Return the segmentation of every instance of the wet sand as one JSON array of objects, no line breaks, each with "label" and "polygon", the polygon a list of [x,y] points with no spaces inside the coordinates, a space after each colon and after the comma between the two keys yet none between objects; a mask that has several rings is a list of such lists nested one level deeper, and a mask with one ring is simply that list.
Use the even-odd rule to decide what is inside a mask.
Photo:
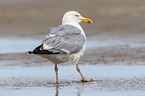
[{"label": "wet sand", "polygon": [[[145,74],[144,70],[145,60],[145,37],[144,39],[145,31],[145,0],[128,0],[124,1],[118,0],[79,0],[81,1],[75,0],[71,1],[63,0],[59,1],[37,0],[6,0],[8,1],[2,0],[0,2],[0,41],[1,45],[0,52],[0,95],[5,96],[9,96],[10,93],[13,96],[19,96],[23,94],[23,96],[41,96],[39,95],[48,96],[69,96],[91,96],[135,96],[145,96]],[[95,24],[87,24],[83,23],[81,24],[86,32],[87,36],[87,47],[86,51],[84,55],[80,60],[79,64],[83,73],[84,73],[86,78],[93,81],[86,83],[80,82],[80,77],[75,69],[75,65],[69,63],[61,64],[59,66],[59,73],[60,83],[58,87],[55,83],[55,74],[53,68],[53,64],[47,60],[38,56],[30,55],[26,54],[27,51],[37,45],[40,40],[44,38],[48,31],[47,27],[51,27],[60,25],[63,14],[69,10],[75,10],[79,12],[84,16],[91,18]],[[20,47],[18,46],[20,41],[22,42]],[[27,48],[25,49],[25,45]]]}]

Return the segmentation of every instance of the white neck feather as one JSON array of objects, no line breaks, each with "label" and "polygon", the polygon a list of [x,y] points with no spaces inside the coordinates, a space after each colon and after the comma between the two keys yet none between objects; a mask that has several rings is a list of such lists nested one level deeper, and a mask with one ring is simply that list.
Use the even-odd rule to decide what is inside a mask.
[{"label": "white neck feather", "polygon": [[75,22],[63,22],[62,25],[71,25],[76,27],[80,29],[81,30],[83,30],[81,26],[79,26],[81,25]]}]

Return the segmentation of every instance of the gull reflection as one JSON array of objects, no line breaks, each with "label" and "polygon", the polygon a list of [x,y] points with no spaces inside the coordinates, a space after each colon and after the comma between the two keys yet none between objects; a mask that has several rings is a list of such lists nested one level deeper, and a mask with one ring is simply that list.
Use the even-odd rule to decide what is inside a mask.
[{"label": "gull reflection", "polygon": [[[60,87],[58,83],[57,85],[56,85],[55,96],[59,96],[59,87]],[[78,88],[76,88],[77,90],[76,96],[81,96],[81,88],[76,87]]]}]

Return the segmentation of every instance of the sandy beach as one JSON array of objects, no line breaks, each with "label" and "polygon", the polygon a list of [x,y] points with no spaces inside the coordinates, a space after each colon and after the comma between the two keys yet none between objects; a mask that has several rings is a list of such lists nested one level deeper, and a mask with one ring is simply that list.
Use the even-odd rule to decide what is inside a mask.
[{"label": "sandy beach", "polygon": [[[124,1],[120,0],[73,0],[72,1],[64,0],[57,1],[51,0],[0,0],[0,42],[1,46],[0,51],[0,95],[5,96],[9,96],[8,92],[13,96],[20,96],[21,93],[24,96],[32,95],[30,96],[69,96],[91,96],[95,96],[96,94],[99,96],[145,96],[145,73],[144,71],[145,63],[145,0],[128,0]],[[79,75],[75,69],[75,65],[68,63],[59,65],[60,83],[60,87],[56,86],[55,81],[55,76],[53,68],[53,64],[47,60],[38,56],[30,55],[26,54],[26,52],[36,47],[41,41],[49,32],[48,27],[52,27],[57,26],[61,24],[61,20],[64,13],[70,10],[75,10],[82,14],[83,16],[91,18],[93,20],[93,24],[80,23],[87,34],[87,48],[83,57],[79,61],[81,69],[87,78],[93,81],[86,83],[81,83]]]}]

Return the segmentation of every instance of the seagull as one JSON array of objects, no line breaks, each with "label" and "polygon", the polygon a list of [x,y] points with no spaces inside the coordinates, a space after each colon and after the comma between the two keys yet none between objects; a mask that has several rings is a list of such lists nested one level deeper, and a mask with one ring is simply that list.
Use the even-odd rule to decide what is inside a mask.
[{"label": "seagull", "polygon": [[70,61],[75,64],[76,64],[76,68],[80,75],[81,75],[82,79],[81,81],[83,82],[87,82],[89,80],[85,79],[85,78],[81,72],[79,66],[78,67],[78,62],[80,58],[84,53],[86,46],[86,36],[84,31],[80,25],[79,23],[82,21],[88,23],[92,23],[92,20],[88,18],[86,18],[80,15],[78,12],[74,11],[69,11],[65,13],[62,20],[62,24],[60,26],[54,27],[49,27],[50,31],[50,32],[44,39],[41,44],[32,51],[28,51],[28,54],[33,54],[38,55],[47,59],[55,64],[54,68],[56,77],[56,81],[57,85],[59,83],[58,76],[58,69],[57,65],[61,63],[69,62]]}]

